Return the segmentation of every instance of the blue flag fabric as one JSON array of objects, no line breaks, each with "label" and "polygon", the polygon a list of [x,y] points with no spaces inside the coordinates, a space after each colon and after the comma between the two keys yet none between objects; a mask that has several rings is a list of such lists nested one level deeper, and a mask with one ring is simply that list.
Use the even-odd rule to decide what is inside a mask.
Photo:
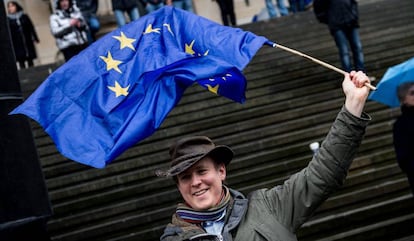
[{"label": "blue flag fabric", "polygon": [[226,27],[186,11],[167,6],[113,31],[100,39],[52,73],[25,102],[13,110],[10,114],[23,114],[38,122],[51,137],[55,143],[58,150],[67,158],[97,168],[103,168],[130,147],[154,133],[172,109],[179,101],[186,88],[195,83],[199,84],[214,93],[243,104],[245,97],[246,80],[241,71],[264,44],[272,44],[265,38],[237,28]]}]

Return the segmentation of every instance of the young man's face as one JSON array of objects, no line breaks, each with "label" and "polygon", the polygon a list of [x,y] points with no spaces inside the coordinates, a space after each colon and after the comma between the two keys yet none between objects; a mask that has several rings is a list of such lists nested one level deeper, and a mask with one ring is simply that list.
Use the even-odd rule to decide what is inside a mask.
[{"label": "young man's face", "polygon": [[226,174],[226,168],[224,164],[215,164],[214,160],[207,156],[182,173],[177,176],[178,181],[177,185],[180,192],[186,203],[194,209],[197,210],[205,210],[217,205],[221,198],[223,188],[221,183],[225,180]]}]

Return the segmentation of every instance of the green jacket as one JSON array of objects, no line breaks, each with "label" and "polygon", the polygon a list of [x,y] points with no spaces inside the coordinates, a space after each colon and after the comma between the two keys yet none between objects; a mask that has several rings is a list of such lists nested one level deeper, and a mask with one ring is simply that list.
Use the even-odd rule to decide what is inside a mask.
[{"label": "green jacket", "polygon": [[208,241],[213,240],[236,241],[296,241],[296,232],[311,216],[318,207],[336,190],[343,184],[351,164],[364,135],[370,117],[364,113],[361,119],[352,115],[343,107],[333,124],[321,147],[308,166],[288,179],[281,185],[268,189],[262,189],[252,192],[246,199],[240,192],[230,189],[234,201],[230,205],[221,237],[207,234],[200,228],[192,228],[168,224],[160,241],[176,241],[187,240]]}]

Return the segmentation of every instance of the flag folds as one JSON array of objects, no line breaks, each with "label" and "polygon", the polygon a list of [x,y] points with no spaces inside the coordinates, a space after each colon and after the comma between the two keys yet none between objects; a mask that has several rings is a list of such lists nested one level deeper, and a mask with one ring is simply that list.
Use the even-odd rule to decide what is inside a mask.
[{"label": "flag folds", "polygon": [[130,147],[152,134],[161,124],[173,107],[178,103],[186,88],[196,83],[216,94],[241,103],[245,100],[246,81],[242,71],[263,44],[271,43],[265,38],[237,28],[226,27],[186,11],[167,6],[113,31],[100,39],[52,73],[25,102],[24,102],[9,114],[23,114],[37,121],[52,138],[58,150],[67,158],[97,168],[103,168]]}]

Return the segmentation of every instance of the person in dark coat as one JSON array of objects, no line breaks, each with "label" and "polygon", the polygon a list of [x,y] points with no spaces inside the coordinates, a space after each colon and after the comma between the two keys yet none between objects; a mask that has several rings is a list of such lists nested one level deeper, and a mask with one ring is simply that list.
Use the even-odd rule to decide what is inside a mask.
[{"label": "person in dark coat", "polygon": [[247,196],[225,185],[227,169],[234,155],[230,147],[223,145],[217,145],[209,138],[205,136],[191,136],[180,139],[171,146],[169,150],[171,161],[169,170],[157,170],[157,176],[169,177],[173,179],[183,200],[178,204],[169,224],[165,228],[160,241],[186,241],[190,240],[209,241],[219,240],[226,241],[260,241],[264,240],[283,241],[297,241],[296,232],[313,214],[316,209],[334,192],[342,185],[364,135],[370,116],[362,111],[369,93],[369,88],[363,85],[371,81],[362,71],[353,71],[345,75],[342,85],[345,96],[345,102],[338,114],[330,130],[318,151],[305,168],[289,177],[283,184],[268,188],[263,188],[253,191]]},{"label": "person in dark coat", "polygon": [[34,43],[39,43],[39,39],[33,24],[29,16],[25,14],[22,7],[17,2],[13,1],[9,1],[7,4],[8,16],[7,15],[15,55],[16,59],[19,65],[20,69],[33,66],[34,65],[33,60],[37,58],[36,50]]},{"label": "person in dark coat", "polygon": [[395,150],[397,161],[401,169],[406,175],[408,179],[413,195],[414,195],[414,127],[414,78],[412,82],[407,82],[402,84],[398,87],[397,94],[401,104],[401,114],[396,120],[393,125],[393,142]]},{"label": "person in dark coat", "polygon": [[[322,23],[327,24],[331,34],[333,37],[339,51],[339,55],[342,67],[346,72],[350,72],[352,70],[360,70],[365,72],[364,63],[364,58],[361,41],[359,35],[359,21],[358,4],[356,0],[313,0],[313,8],[317,19]],[[351,53],[352,51],[353,65],[351,59]]]}]

